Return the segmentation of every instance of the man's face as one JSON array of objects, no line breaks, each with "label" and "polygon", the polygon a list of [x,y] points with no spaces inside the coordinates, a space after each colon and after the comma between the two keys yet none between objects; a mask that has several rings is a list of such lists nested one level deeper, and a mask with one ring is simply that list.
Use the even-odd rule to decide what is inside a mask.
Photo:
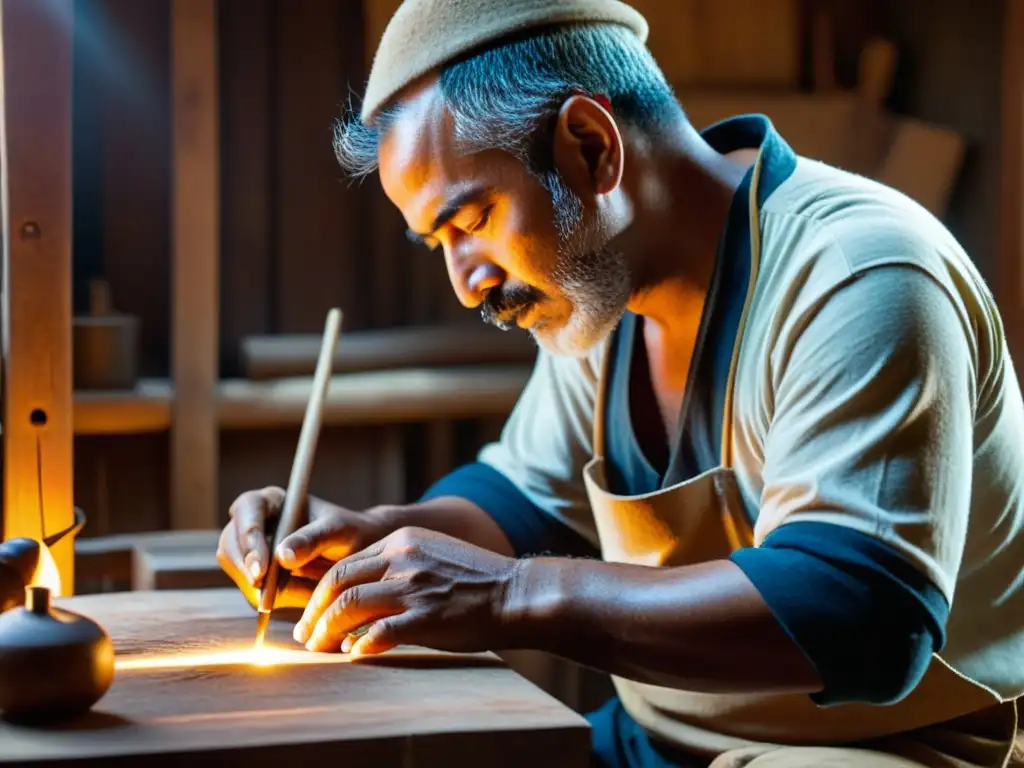
[{"label": "man's face", "polygon": [[464,307],[480,307],[485,321],[506,329],[517,325],[529,331],[540,344],[553,353],[581,356],[610,333],[625,311],[632,287],[626,257],[608,245],[612,228],[583,195],[577,194],[558,172],[542,180],[529,172],[516,157],[495,149],[468,155],[456,145],[453,120],[442,105],[437,85],[429,85],[410,99],[380,146],[380,176],[385,193],[401,211],[414,238],[443,253],[452,285]]}]

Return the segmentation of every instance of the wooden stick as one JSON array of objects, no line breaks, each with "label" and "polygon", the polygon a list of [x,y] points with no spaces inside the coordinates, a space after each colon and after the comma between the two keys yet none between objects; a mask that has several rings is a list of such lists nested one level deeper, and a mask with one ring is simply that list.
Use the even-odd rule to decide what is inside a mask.
[{"label": "wooden stick", "polygon": [[276,556],[277,549],[283,540],[299,527],[301,514],[305,508],[316,445],[318,440],[327,390],[330,381],[333,355],[338,342],[342,317],[340,309],[332,309],[328,314],[318,362],[309,401],[308,401],[281,515],[276,531],[267,572],[260,594],[258,623],[256,645],[261,646],[276,598],[280,568]]}]

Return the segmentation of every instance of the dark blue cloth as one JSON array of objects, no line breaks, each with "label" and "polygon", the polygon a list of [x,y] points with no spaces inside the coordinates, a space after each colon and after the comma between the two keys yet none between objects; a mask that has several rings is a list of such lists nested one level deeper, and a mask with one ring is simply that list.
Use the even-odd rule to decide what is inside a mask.
[{"label": "dark blue cloth", "polygon": [[486,464],[473,463],[457,469],[434,484],[422,497],[423,501],[445,496],[455,496],[472,502],[490,515],[506,535],[517,557],[543,554],[577,557],[599,557],[600,553],[589,541],[569,527],[538,508],[503,474]]},{"label": "dark blue cloth", "polygon": [[730,557],[752,581],[785,630],[813,662],[823,681],[823,690],[811,698],[822,706],[854,702],[886,705],[906,696],[923,677],[932,655],[944,646],[948,605],[943,595],[927,577],[881,541],[851,529],[822,522],[797,522],[781,526],[766,537],[760,549],[740,549]]},{"label": "dark blue cloth", "polygon": [[652,739],[645,730],[628,715],[618,698],[613,698],[600,708],[586,716],[592,731],[591,765],[595,768],[704,768],[709,764],[709,760],[688,755]]}]

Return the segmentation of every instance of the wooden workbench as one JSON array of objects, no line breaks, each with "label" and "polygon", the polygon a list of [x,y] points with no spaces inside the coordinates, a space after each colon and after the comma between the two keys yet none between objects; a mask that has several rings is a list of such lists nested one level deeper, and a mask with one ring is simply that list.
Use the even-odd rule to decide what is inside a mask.
[{"label": "wooden workbench", "polygon": [[[589,731],[585,720],[504,666],[492,655],[457,656],[403,648],[373,660],[350,662],[340,654],[309,654],[292,641],[290,623],[274,621],[269,642],[282,660],[270,667],[195,661],[197,654],[243,653],[250,648],[255,626],[254,613],[235,589],[217,589],[175,592],[137,592],[77,597],[57,601],[61,606],[87,615],[102,624],[114,639],[119,665],[111,690],[82,721],[58,728],[33,729],[0,722],[0,765],[189,765],[227,765],[266,766],[338,764],[384,766],[586,766],[589,758]],[[175,666],[139,669],[139,664],[173,662]]]}]

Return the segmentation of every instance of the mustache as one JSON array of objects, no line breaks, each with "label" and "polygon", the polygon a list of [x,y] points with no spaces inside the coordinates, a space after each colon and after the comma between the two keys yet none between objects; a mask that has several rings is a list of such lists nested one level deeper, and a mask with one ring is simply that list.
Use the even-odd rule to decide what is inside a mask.
[{"label": "mustache", "polygon": [[541,292],[534,288],[526,286],[516,286],[507,289],[495,288],[488,292],[481,306],[481,315],[484,322],[504,330],[509,330],[515,327],[516,319],[524,312],[543,298]]}]

